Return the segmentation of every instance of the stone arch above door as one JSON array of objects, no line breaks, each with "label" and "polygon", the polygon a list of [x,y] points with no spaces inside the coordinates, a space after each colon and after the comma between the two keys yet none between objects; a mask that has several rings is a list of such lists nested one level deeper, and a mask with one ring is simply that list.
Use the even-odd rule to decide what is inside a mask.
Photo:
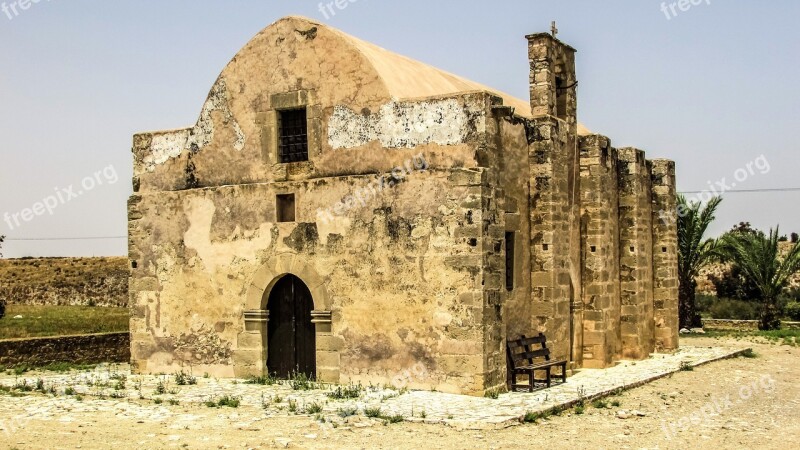
[{"label": "stone arch above door", "polygon": [[313,298],[315,310],[320,311],[329,311],[331,306],[329,295],[324,284],[324,280],[314,268],[312,264],[304,258],[296,254],[290,253],[285,253],[271,257],[255,274],[248,285],[246,297],[245,311],[265,310],[268,294],[280,278],[289,274],[297,276],[308,286]]},{"label": "stone arch above door", "polygon": [[244,378],[252,376],[266,375],[266,365],[268,346],[266,331],[269,323],[269,314],[267,304],[271,291],[278,281],[290,274],[300,279],[310,290],[313,303],[312,322],[316,327],[317,345],[316,352],[317,380],[325,382],[339,383],[339,349],[332,334],[331,300],[322,276],[316,271],[311,263],[301,256],[290,253],[284,253],[272,257],[257,271],[249,282],[246,291],[245,307],[243,313],[244,329],[238,336],[237,349],[234,353],[234,371],[237,377]]}]

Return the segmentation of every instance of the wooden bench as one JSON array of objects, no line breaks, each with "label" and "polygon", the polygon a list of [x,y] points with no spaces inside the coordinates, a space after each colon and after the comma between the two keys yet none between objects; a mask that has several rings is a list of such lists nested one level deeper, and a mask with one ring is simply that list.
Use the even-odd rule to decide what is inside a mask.
[{"label": "wooden bench", "polygon": [[[550,351],[547,347],[545,335],[541,333],[537,336],[530,338],[523,336],[515,340],[508,340],[507,347],[509,370],[511,378],[511,388],[512,392],[518,389],[526,389],[532,393],[536,382],[546,383],[547,387],[551,387],[552,369],[556,367],[561,367],[561,381],[566,383],[566,360],[551,360]],[[517,375],[527,375],[528,384],[518,384]],[[537,371],[546,371],[546,378],[538,380],[534,377]],[[538,346],[537,350],[532,350],[531,346]],[[535,360],[544,358],[538,362]]]}]

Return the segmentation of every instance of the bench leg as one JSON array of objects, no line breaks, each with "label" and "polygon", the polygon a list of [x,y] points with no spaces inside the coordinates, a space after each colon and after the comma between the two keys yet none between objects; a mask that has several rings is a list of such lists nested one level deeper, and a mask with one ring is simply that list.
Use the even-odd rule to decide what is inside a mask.
[{"label": "bench leg", "polygon": [[529,392],[533,394],[535,386],[535,381],[534,370],[530,370],[528,373],[529,381]]},{"label": "bench leg", "polygon": [[551,368],[547,368],[546,371],[546,377],[547,387],[550,388],[551,386]]},{"label": "bench leg", "polygon": [[565,383],[566,383],[567,379],[566,370],[566,365],[565,363],[562,367],[562,382]]}]

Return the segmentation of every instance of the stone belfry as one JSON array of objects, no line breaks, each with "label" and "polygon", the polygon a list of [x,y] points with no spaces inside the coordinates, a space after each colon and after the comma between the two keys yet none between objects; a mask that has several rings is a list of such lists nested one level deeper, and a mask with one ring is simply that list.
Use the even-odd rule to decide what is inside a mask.
[{"label": "stone belfry", "polygon": [[554,350],[557,358],[568,358],[574,367],[580,366],[582,357],[582,325],[580,253],[579,188],[577,139],[578,135],[575,58],[576,50],[555,38],[554,33],[529,34],[530,96],[534,130],[529,149],[530,171],[529,179],[531,194],[531,302],[533,306],[533,327],[547,334],[556,344]]}]

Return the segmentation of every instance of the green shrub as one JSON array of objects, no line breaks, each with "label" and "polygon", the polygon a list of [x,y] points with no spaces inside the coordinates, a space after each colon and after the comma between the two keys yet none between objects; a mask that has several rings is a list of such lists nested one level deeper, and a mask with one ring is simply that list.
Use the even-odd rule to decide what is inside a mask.
[{"label": "green shrub", "polygon": [[360,398],[363,390],[363,386],[361,384],[355,385],[352,384],[347,386],[337,386],[337,388],[332,391],[327,393],[327,396],[332,399],[339,400]]},{"label": "green shrub", "polygon": [[731,298],[739,300],[757,300],[759,296],[759,292],[755,285],[745,276],[743,270],[738,266],[734,264],[729,270],[724,271],[721,277],[717,277],[709,274],[708,279],[714,284],[717,295],[721,298]]},{"label": "green shrub", "polygon": [[226,395],[215,401],[213,398],[208,400],[204,403],[206,407],[213,408],[219,408],[223,407],[238,408],[240,404],[240,399]]},{"label": "green shrub", "polygon": [[345,418],[349,417],[354,416],[358,413],[358,410],[354,407],[345,407],[343,408],[339,408],[337,412],[337,413],[341,418]]},{"label": "green shrub", "polygon": [[404,416],[400,415],[392,415],[394,416],[385,417],[385,421],[386,419],[390,424],[394,424],[403,422],[405,420]]},{"label": "green shrub", "polygon": [[319,404],[315,402],[305,406],[305,413],[311,415],[322,413],[323,409],[322,405]]},{"label": "green shrub", "polygon": [[197,379],[192,374],[187,373],[182,370],[181,372],[175,373],[175,378],[176,384],[180,386],[193,385],[197,385]]},{"label": "green shrub", "polygon": [[800,321],[800,302],[793,301],[786,304],[786,315],[793,320]]},{"label": "green shrub", "polygon": [[695,303],[698,314],[699,313],[702,315],[708,315],[711,307],[717,299],[717,297],[711,295],[697,294],[695,297]]},{"label": "green shrub", "polygon": [[264,376],[254,376],[247,380],[245,384],[258,385],[262,385],[271,386],[277,383],[278,379],[270,375]]},{"label": "green shrub", "polygon": [[374,418],[381,417],[382,413],[381,408],[366,408],[364,411],[365,416],[369,418]]},{"label": "green shrub", "polygon": [[313,390],[317,388],[316,384],[304,373],[293,373],[289,381],[289,385],[296,391],[304,391]]},{"label": "green shrub", "polygon": [[541,414],[529,411],[527,412],[526,412],[523,418],[523,422],[526,423],[534,423],[539,419],[541,418]]},{"label": "green shrub", "polygon": [[240,399],[226,395],[219,399],[217,403],[218,407],[223,407],[238,408],[240,404]]},{"label": "green shrub", "polygon": [[743,320],[758,320],[760,316],[760,305],[756,302],[728,299],[721,298],[715,301],[710,307],[708,312],[711,318],[718,319]]}]

